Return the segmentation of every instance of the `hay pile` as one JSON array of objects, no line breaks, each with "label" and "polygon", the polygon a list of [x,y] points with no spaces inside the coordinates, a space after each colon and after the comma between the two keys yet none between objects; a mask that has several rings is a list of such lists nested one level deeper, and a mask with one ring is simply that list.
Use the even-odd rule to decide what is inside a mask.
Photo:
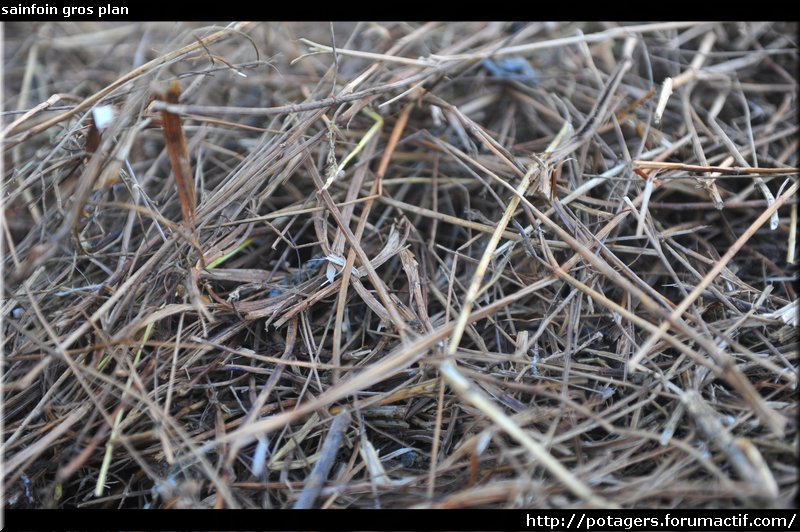
[{"label": "hay pile", "polygon": [[5,25],[3,293],[5,507],[215,508],[365,507],[724,507],[789,506],[797,492],[796,230],[797,226],[797,26],[792,23],[669,23],[630,25],[591,23],[366,23],[108,24],[67,22]]}]

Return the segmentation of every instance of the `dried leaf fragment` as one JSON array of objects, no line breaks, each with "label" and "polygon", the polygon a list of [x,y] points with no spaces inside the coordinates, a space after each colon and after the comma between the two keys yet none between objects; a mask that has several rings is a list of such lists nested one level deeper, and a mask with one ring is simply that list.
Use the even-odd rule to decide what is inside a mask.
[{"label": "dried leaf fragment", "polygon": [[[194,232],[195,224],[196,199],[194,185],[193,174],[189,159],[186,141],[179,115],[164,109],[162,113],[162,120],[167,151],[169,156],[175,179],[184,222],[190,230]],[[165,96],[160,99],[170,104],[178,104],[180,95],[180,86],[177,80],[173,80]]]}]

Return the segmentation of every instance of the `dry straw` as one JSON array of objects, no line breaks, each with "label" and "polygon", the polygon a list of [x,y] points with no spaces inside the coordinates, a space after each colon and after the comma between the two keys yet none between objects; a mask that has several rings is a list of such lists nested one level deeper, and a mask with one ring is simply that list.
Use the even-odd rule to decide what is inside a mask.
[{"label": "dry straw", "polygon": [[797,495],[797,98],[796,23],[362,23],[106,24],[67,22],[5,24],[3,140],[3,187],[4,507],[199,508],[788,507]]}]

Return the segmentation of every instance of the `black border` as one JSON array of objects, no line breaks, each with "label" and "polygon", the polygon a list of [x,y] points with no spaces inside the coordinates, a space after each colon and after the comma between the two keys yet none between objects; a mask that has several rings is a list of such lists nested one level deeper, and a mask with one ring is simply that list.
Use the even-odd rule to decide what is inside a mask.
[{"label": "black border", "polygon": [[[691,20],[747,20],[756,17],[761,20],[788,20],[791,12],[785,5],[777,2],[761,2],[756,6],[742,2],[729,2],[723,9],[711,2],[691,2],[684,0],[671,0],[668,4],[648,2],[613,4],[605,2],[549,2],[523,3],[513,0],[504,0],[488,4],[479,2],[455,4],[444,2],[423,2],[419,0],[405,0],[401,3],[377,2],[255,2],[247,0],[220,3],[200,1],[190,2],[173,0],[39,0],[9,0],[3,2],[3,6],[50,6],[59,9],[56,15],[0,15],[0,21],[154,21],[271,20],[284,21],[431,20],[443,21],[472,20],[503,20],[610,21],[623,22]],[[128,7],[128,14],[98,17],[98,9],[101,5]],[[64,6],[94,8],[91,15],[76,14],[66,19],[63,14]]]},{"label": "black border", "polygon": [[[5,514],[5,530],[83,530],[87,531],[102,530],[309,530],[354,531],[367,530],[384,531],[409,530],[432,531],[456,530],[465,531],[548,530],[587,530],[588,518],[596,520],[591,531],[644,530],[698,531],[771,530],[800,530],[800,519],[794,510],[765,510],[747,509],[725,510],[685,510],[677,509],[655,510],[468,510],[169,510],[8,510]],[[729,520],[728,525],[695,527],[664,525],[667,516],[673,519],[706,517]],[[752,518],[784,518],[792,522],[792,526],[754,527]],[[627,526],[614,523],[613,519],[628,519]],[[664,526],[653,526],[653,519]]]}]

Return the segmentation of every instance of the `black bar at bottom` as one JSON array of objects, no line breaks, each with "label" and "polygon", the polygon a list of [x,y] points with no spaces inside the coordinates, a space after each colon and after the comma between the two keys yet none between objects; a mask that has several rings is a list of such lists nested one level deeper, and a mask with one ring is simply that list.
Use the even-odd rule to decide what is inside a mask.
[{"label": "black bar at bottom", "polygon": [[620,510],[471,510],[217,510],[6,510],[4,517],[4,530],[52,530],[57,531],[92,530],[274,530],[389,531],[404,530],[437,531],[453,530],[466,531],[546,530],[607,531],[628,530],[633,531],[656,530],[673,531],[800,530],[796,512],[788,510]]}]

